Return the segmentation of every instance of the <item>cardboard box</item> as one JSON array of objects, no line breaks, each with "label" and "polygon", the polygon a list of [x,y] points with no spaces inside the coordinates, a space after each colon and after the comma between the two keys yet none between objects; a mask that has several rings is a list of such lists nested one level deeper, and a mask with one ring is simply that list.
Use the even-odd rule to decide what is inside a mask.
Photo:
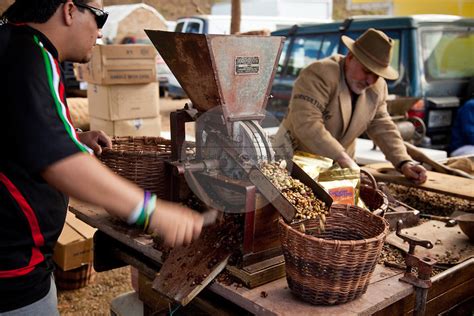
[{"label": "cardboard box", "polygon": [[153,45],[99,45],[94,47],[91,60],[88,64],[88,72],[83,76],[89,83],[102,84],[128,84],[156,82],[156,60],[157,52]]},{"label": "cardboard box", "polygon": [[87,81],[88,72],[89,72],[88,64],[78,63],[74,63],[73,66],[73,71],[77,81]]},{"label": "cardboard box", "polygon": [[89,115],[93,117],[111,121],[140,118],[151,118],[159,115],[159,94],[158,81],[153,83],[129,85],[105,85],[89,84],[87,93],[89,102]]},{"label": "cardboard box", "polygon": [[90,126],[91,130],[102,130],[110,136],[160,136],[161,126],[161,118],[162,117],[158,116],[153,118],[145,118],[126,120],[111,121],[93,117],[90,118]]},{"label": "cardboard box", "polygon": [[66,222],[55,246],[53,259],[58,266],[64,271],[72,270],[86,264],[91,264],[93,260],[93,236],[96,230],[96,229],[76,218],[74,214],[68,212],[66,218]]}]

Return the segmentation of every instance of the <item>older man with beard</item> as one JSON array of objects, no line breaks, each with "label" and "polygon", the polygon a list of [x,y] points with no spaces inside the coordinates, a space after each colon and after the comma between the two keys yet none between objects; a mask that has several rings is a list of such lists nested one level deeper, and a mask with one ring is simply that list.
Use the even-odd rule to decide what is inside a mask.
[{"label": "older man with beard", "polygon": [[365,132],[384,153],[389,161],[409,179],[418,184],[426,182],[426,170],[411,159],[407,152],[400,134],[387,111],[386,99],[388,94],[387,85],[383,78],[393,80],[398,78],[398,72],[390,66],[393,47],[393,40],[379,30],[369,29],[355,41],[346,36],[342,36],[342,40],[349,50],[348,56],[336,55],[314,62],[302,70],[294,86],[288,112],[281,124],[274,141],[275,148],[279,148],[291,142],[293,150],[299,150],[331,158],[343,168],[359,168],[354,160],[356,138]]}]

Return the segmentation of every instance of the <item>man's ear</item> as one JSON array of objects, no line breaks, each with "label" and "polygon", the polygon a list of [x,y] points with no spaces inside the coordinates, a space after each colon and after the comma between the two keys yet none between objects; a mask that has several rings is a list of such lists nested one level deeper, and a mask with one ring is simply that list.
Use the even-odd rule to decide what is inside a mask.
[{"label": "man's ear", "polygon": [[77,7],[71,2],[73,1],[66,1],[64,4],[62,9],[63,13],[64,23],[68,26],[72,25],[73,19],[74,12],[77,11]]}]

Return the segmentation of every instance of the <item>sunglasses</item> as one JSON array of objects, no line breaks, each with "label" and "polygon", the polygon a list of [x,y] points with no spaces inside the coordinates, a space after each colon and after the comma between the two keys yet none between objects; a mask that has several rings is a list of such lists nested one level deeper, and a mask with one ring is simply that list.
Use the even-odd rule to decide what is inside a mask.
[{"label": "sunglasses", "polygon": [[74,2],[73,3],[78,7],[88,9],[94,16],[98,29],[102,29],[102,28],[106,22],[108,17],[108,12],[105,11],[88,5],[86,4],[82,4]]}]

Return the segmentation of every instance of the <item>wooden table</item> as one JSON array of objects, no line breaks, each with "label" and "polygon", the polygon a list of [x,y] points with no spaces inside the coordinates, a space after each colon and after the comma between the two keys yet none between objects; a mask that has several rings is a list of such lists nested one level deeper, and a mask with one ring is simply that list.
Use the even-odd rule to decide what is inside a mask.
[{"label": "wooden table", "polygon": [[411,181],[404,177],[402,174],[395,170],[391,164],[383,163],[376,164],[368,164],[362,168],[371,173],[375,178],[378,181],[402,185],[408,187],[415,187],[424,190],[449,195],[474,202],[474,180],[461,177],[431,171],[427,171],[428,180],[423,185],[416,185]]},{"label": "wooden table", "polygon": [[[254,314],[275,315],[369,315],[379,312],[383,314],[385,309],[397,313],[409,312],[413,305],[414,289],[411,285],[398,281],[402,274],[401,270],[388,268],[382,265],[377,265],[371,279],[366,293],[357,299],[345,304],[333,306],[314,306],[300,300],[292,294],[287,285],[286,279],[282,278],[253,289],[224,284],[216,281],[209,286],[209,290]],[[117,241],[136,251],[136,253],[144,256],[159,267],[161,260],[161,253],[153,247],[152,239],[133,228],[127,228],[118,220],[110,216],[103,209],[71,199],[70,204],[70,210],[80,219]],[[474,293],[474,258],[465,262],[459,267],[455,266],[438,275],[439,282],[433,278],[435,292],[434,297],[429,303],[432,308],[426,310],[431,312],[447,306],[448,302],[459,302]],[[449,299],[444,296],[444,306],[439,306],[434,299],[451,290],[457,295]],[[130,257],[129,264],[135,265],[135,260]],[[397,304],[405,300],[407,304]],[[457,276],[453,277],[454,272],[459,272]],[[138,268],[143,267],[137,262]],[[450,282],[445,282],[447,276]]]}]

